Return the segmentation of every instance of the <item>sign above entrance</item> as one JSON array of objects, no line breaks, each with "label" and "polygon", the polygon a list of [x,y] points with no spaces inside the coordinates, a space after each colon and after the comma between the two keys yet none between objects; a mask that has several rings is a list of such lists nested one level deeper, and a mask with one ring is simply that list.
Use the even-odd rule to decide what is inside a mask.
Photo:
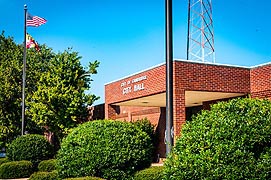
[{"label": "sign above entrance", "polygon": [[141,76],[137,78],[134,78],[134,79],[122,82],[120,85],[123,89],[122,90],[123,95],[138,91],[143,90],[145,89],[144,84],[145,83],[141,81],[147,80],[147,75],[143,75],[145,76]]}]

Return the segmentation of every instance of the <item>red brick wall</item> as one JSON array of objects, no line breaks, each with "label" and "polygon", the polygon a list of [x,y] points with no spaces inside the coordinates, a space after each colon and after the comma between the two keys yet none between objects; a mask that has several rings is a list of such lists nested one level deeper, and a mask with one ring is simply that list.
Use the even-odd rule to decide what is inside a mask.
[{"label": "red brick wall", "polygon": [[246,68],[213,65],[207,64],[186,62],[182,61],[175,61],[174,64],[174,123],[175,135],[179,135],[183,124],[184,124],[186,119],[185,112],[185,91],[189,90],[194,91],[213,91],[217,92],[248,93],[250,92],[250,70]]},{"label": "red brick wall", "polygon": [[[251,69],[247,68],[205,64],[182,61],[174,61],[174,87],[173,91],[174,105],[174,123],[175,137],[180,135],[181,129],[186,120],[185,109],[185,91],[198,91],[221,92],[252,94],[252,97],[267,98],[271,99],[271,64]],[[149,107],[121,107],[112,105],[112,104],[141,97],[162,93],[166,91],[165,69],[165,65],[161,65],[156,67],[109,84],[105,86],[105,118],[124,120],[129,121],[133,121],[147,117],[154,125],[156,125],[160,140],[158,145],[158,149],[157,153],[161,153],[162,157],[165,152],[164,138],[165,122],[165,108]],[[134,86],[142,83],[144,84],[144,90],[134,91]],[[133,83],[132,80],[146,76],[146,79]],[[130,91],[127,93],[123,93],[124,89],[130,87]]]},{"label": "red brick wall", "polygon": [[[165,67],[166,66],[162,65],[151,69],[137,74],[112,83],[108,84],[105,85],[105,103],[108,104],[134,99],[140,97],[151,95],[163,92],[165,92],[165,88],[166,84],[165,79]],[[134,91],[134,86],[142,84],[143,82],[144,84],[144,90],[142,90]],[[144,76],[146,76],[146,79],[138,82],[132,82],[137,78],[139,78]],[[131,92],[124,94],[123,93],[124,89],[129,87],[131,88]]]},{"label": "red brick wall", "polygon": [[[252,69],[246,68],[198,63],[195,63],[187,61],[174,61],[174,82],[173,86],[174,110],[173,114],[174,122],[175,137],[180,135],[181,129],[186,120],[185,111],[185,91],[202,91],[217,92],[240,93],[248,94],[251,92],[253,97],[269,97],[271,100],[271,74],[271,65],[267,65]],[[165,76],[165,65],[161,65],[156,67],[109,84],[105,85],[105,114],[106,118],[132,121],[146,117],[154,124],[158,126],[161,125],[165,126],[165,123],[160,123],[161,117],[165,118],[165,116],[159,108],[151,107],[125,107],[113,106],[112,104],[141,97],[157,94],[165,92],[166,83]],[[143,84],[144,84],[144,90],[134,91],[134,85]],[[147,76],[140,81],[132,83],[133,79]],[[123,93],[125,88],[130,88],[129,93]],[[165,127],[164,127],[159,130],[164,131]],[[165,147],[161,143],[161,148]],[[161,139],[163,135],[161,132]]]},{"label": "red brick wall", "polygon": [[174,63],[175,65],[175,78],[176,86],[182,88],[186,90],[211,91],[222,92],[242,92],[246,93],[250,92],[250,70],[246,68],[233,67],[227,66],[212,65],[206,64],[178,61]]},{"label": "red brick wall", "polygon": [[[250,93],[250,70],[247,68],[232,67],[228,66],[214,65],[181,61],[174,61],[174,105],[174,123],[175,135],[179,135],[182,126],[185,122],[185,91],[189,90],[198,91],[215,91],[217,92]],[[116,114],[116,108],[110,104],[124,101],[155,94],[165,92],[165,65],[161,65],[154,68],[106,85],[105,88],[105,104],[106,118],[123,119],[129,119],[136,116],[132,115],[134,110],[130,109],[130,112],[125,115],[120,115]],[[144,90],[133,91],[133,85],[144,83]],[[131,82],[135,79],[146,75],[146,79],[140,81],[135,83]],[[130,87],[131,91],[128,93],[123,93],[123,89]],[[124,107],[121,107],[120,113],[124,111]],[[138,118],[144,117],[144,115],[138,115]]]},{"label": "red brick wall", "polygon": [[[157,125],[160,113],[160,107],[136,107],[124,106],[120,106],[119,109],[119,113],[116,113],[114,119],[127,121],[132,122],[133,122],[140,119],[148,118],[148,120],[150,120],[153,125]],[[158,116],[158,120],[157,118]]]},{"label": "red brick wall", "polygon": [[251,96],[254,97],[263,98],[267,98],[271,100],[271,64],[268,64],[268,65],[256,67],[257,68],[252,68],[250,73],[251,79]]}]

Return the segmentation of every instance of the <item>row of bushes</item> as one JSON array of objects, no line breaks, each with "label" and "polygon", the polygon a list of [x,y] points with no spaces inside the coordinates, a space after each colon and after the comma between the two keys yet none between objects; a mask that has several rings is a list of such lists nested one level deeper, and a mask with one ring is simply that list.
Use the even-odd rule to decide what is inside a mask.
[{"label": "row of bushes", "polygon": [[[166,160],[164,169],[165,179],[271,179],[271,163],[270,159],[271,155],[271,101],[267,100],[248,99],[237,99],[226,102],[222,102],[212,106],[210,111],[202,111],[198,116],[194,116],[192,121],[186,123],[182,129],[182,135],[177,141],[172,153]],[[153,147],[151,137],[144,126],[128,123],[116,121],[105,120],[99,121],[87,122],[74,129],[62,142],[60,150],[57,155],[56,169],[60,178],[82,177],[93,176],[109,179],[150,178],[155,176],[154,172],[150,177],[146,176],[151,169],[141,170],[150,166]],[[1,164],[0,169],[2,168],[16,162],[9,162]],[[158,175],[162,175],[161,170],[158,170]]]},{"label": "row of bushes", "polygon": [[[24,161],[10,161],[6,159],[8,158],[0,158],[1,162],[3,162],[0,167],[0,177],[1,179],[20,178],[25,178],[30,177],[29,180],[54,180],[58,179],[58,174],[55,167],[56,163],[56,159],[45,160],[40,162],[38,166],[38,172],[34,172],[34,167],[32,162],[23,160]],[[87,178],[82,178],[80,179],[93,180],[97,180],[101,178],[89,177],[85,177]]]},{"label": "row of bushes", "polygon": [[[63,141],[60,149],[57,155],[57,163],[55,168],[56,160],[41,161],[50,158],[54,156],[52,146],[47,142],[43,136],[39,135],[24,135],[14,140],[7,148],[7,159],[3,160],[3,162],[10,160],[16,162],[22,160],[27,160],[31,162],[34,170],[51,171],[57,168],[58,177],[63,178],[93,176],[102,177],[108,179],[125,179],[131,177],[135,172],[150,166],[152,159],[153,149],[153,140],[154,128],[148,120],[144,120],[133,123],[105,120],[99,120],[85,123],[74,129]],[[54,176],[54,173],[50,173],[49,176]],[[45,172],[40,174],[45,176]]]},{"label": "row of bushes", "polygon": [[21,178],[26,178],[28,177],[34,172],[33,163],[29,161],[25,161],[26,160],[22,161],[14,161],[8,162],[1,164],[0,169],[0,179],[4,179]]},{"label": "row of bushes", "polygon": [[[39,171],[33,173],[33,163],[29,161],[14,161],[3,163],[0,167],[0,177],[1,179],[8,178],[6,179],[13,178],[23,178],[30,177],[29,180],[53,180],[60,179],[56,170],[55,171],[55,166],[56,160],[54,159],[50,159],[52,160],[46,160],[41,162],[38,167]],[[163,167],[161,166],[154,166],[156,167],[152,167],[136,172],[132,178],[132,179],[137,180],[158,180],[162,179],[163,173]],[[64,180],[102,180],[102,178],[94,177],[83,177],[79,178],[67,178]]]},{"label": "row of bushes", "polygon": [[[163,177],[163,166],[155,166],[136,172],[132,178],[130,179],[137,180],[161,180]],[[35,172],[34,175],[33,173],[29,179],[30,180],[53,180],[58,179],[58,176],[57,171],[54,171],[50,172]],[[63,180],[103,180],[102,178],[96,177],[80,177],[78,178],[67,178]]]},{"label": "row of bushes", "polygon": [[57,180],[58,178],[58,174],[56,170],[49,172],[43,172],[41,171],[33,173],[30,177],[29,180]]},{"label": "row of bushes", "polygon": [[0,167],[1,165],[2,164],[8,162],[9,162],[11,161],[7,158],[0,158]]},{"label": "row of bushes", "polygon": [[[29,177],[36,169],[31,161],[21,160],[23,161],[11,161],[6,158],[0,158],[0,178],[22,178]],[[55,159],[51,159],[49,160],[45,160],[40,162],[38,166],[38,170],[41,171],[46,172],[50,172],[56,170],[55,164],[56,166],[56,161]]]},{"label": "row of bushes", "polygon": [[[58,176],[57,171],[54,171],[50,172],[36,172],[30,176],[29,180],[56,180],[61,178],[58,178]],[[104,180],[104,179],[96,177],[80,177],[78,178],[72,178],[62,179],[65,180]]]}]

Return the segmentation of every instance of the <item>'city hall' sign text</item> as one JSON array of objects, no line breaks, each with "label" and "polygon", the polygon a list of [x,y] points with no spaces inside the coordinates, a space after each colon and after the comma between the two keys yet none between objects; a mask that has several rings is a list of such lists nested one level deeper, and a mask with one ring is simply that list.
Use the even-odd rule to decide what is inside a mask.
[{"label": "'city hall' sign text", "polygon": [[146,89],[144,87],[144,82],[140,82],[146,80],[147,78],[147,76],[145,75],[134,79],[131,80],[133,81],[128,80],[130,81],[126,81],[121,83],[121,87],[123,87],[122,92],[124,93],[122,94],[127,94],[131,92],[134,92]]}]

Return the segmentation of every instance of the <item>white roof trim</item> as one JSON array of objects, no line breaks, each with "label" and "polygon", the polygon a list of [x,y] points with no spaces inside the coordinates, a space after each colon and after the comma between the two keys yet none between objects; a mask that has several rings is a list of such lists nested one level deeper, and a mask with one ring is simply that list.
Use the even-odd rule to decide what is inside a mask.
[{"label": "white roof trim", "polygon": [[232,67],[243,68],[249,69],[251,67],[237,65],[223,64],[217,63],[207,62],[203,62],[191,60],[177,59],[174,60],[176,61],[187,62],[192,63],[205,64],[209,65],[222,66]]},{"label": "white roof trim", "polygon": [[110,82],[105,83],[104,85],[110,84],[114,82],[116,82],[122,80],[126,78],[128,78],[132,76],[136,75],[143,72],[153,69],[160,66],[164,65],[166,63],[160,63],[160,64],[147,68],[143,70],[137,72],[129,75],[127,76],[125,76],[116,80],[114,80]]},{"label": "white roof trim", "polygon": [[251,69],[261,67],[262,66],[271,65],[271,62],[266,62],[268,63],[264,63],[259,65],[252,66],[250,67]]}]

